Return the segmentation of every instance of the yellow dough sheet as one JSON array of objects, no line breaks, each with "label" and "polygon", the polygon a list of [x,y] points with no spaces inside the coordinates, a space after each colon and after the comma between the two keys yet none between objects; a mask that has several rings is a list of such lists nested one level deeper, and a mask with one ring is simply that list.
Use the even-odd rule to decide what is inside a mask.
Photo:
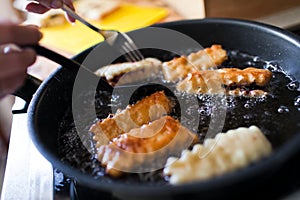
[{"label": "yellow dough sheet", "polygon": [[[79,22],[74,23],[76,24],[66,24],[58,26],[43,28],[41,30],[43,34],[43,38],[40,43],[45,46],[53,47],[72,54],[77,54],[86,49],[104,40],[100,35],[88,28]],[[168,10],[164,8],[156,7],[137,6],[129,4],[122,4],[119,8],[103,18],[101,21],[89,21],[97,27],[105,29],[115,29],[124,32],[148,26],[160,21],[168,15]]]}]

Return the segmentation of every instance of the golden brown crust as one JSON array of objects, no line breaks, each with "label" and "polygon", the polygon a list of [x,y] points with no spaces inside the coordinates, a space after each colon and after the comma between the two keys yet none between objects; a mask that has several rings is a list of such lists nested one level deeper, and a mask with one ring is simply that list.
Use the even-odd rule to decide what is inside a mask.
[{"label": "golden brown crust", "polygon": [[[164,164],[168,155],[174,155],[178,150],[186,148],[197,141],[197,136],[184,127],[182,127],[178,121],[169,116],[165,116],[147,125],[143,125],[142,127],[134,129],[115,138],[113,140],[110,144],[101,146],[98,150],[98,160],[105,166],[107,166],[107,173],[113,176],[121,175],[116,171],[122,171],[133,172],[133,170],[140,170],[149,165],[155,160],[159,160],[160,164]],[[115,159],[117,155],[119,159]]]},{"label": "golden brown crust", "polygon": [[251,67],[244,69],[243,70],[235,68],[227,68],[219,69],[218,72],[220,74],[222,81],[223,84],[228,86],[233,85],[246,85],[255,84],[258,86],[265,86],[270,80],[272,76],[272,72],[268,70],[264,69],[260,69]]},{"label": "golden brown crust", "polygon": [[221,79],[221,78],[217,70],[206,70],[204,71],[200,71],[194,72],[190,74],[183,80],[177,84],[177,88],[179,91],[183,91],[189,93],[205,93],[209,94],[214,93],[220,93],[224,92],[224,90],[222,86],[223,85]]},{"label": "golden brown crust", "polygon": [[221,45],[215,45],[217,44],[213,45],[209,48],[205,48],[204,51],[208,54],[215,65],[219,65],[223,63],[224,61],[228,59],[227,54],[227,52],[223,49]]},{"label": "golden brown crust", "polygon": [[164,62],[162,66],[164,76],[167,81],[177,81],[178,79],[182,79],[186,77],[189,73],[200,70],[205,70],[216,67],[218,65],[227,60],[227,54],[225,50],[224,49],[223,50],[221,45],[213,45],[209,48],[206,48],[195,53],[191,53],[191,54],[187,56],[183,56],[179,57],[167,62]]},{"label": "golden brown crust", "polygon": [[272,147],[270,143],[258,127],[254,126],[250,126],[249,128],[243,128],[243,127],[223,133],[218,133],[214,139],[206,139],[203,145],[196,144],[191,151],[187,150],[183,151],[181,157],[179,158],[172,157],[168,159],[164,169],[164,173],[170,176],[170,184],[178,184],[207,179],[243,167],[268,155],[272,152]]},{"label": "golden brown crust", "polygon": [[[177,84],[177,89],[189,93],[223,93],[227,92],[222,88],[222,85],[230,86],[234,85],[235,86],[248,86],[252,84],[256,84],[258,86],[265,86],[270,80],[273,74],[269,70],[253,68],[247,68],[242,70],[235,68],[222,68],[224,69],[212,70],[206,70],[194,72],[190,74],[182,81]],[[255,91],[249,94],[252,95],[263,95],[264,91]],[[227,94],[245,94],[240,90],[232,91]]]},{"label": "golden brown crust", "polygon": [[129,106],[125,109],[117,113],[111,118],[107,118],[101,121],[99,121],[92,125],[90,129],[90,132],[94,133],[94,140],[97,141],[97,147],[103,144],[105,144],[110,140],[125,132],[129,132],[132,128],[136,128],[148,123],[161,117],[169,113],[171,109],[170,101],[163,91],[161,91],[152,94],[137,102],[136,104]]},{"label": "golden brown crust", "polygon": [[241,88],[237,88],[233,90],[226,90],[226,93],[227,95],[236,96],[253,97],[262,97],[268,95],[268,93],[262,90],[242,90]]}]

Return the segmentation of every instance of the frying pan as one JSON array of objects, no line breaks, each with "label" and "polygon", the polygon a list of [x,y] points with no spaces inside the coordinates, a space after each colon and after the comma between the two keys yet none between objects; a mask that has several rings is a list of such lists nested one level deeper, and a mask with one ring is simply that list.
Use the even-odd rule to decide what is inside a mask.
[{"label": "frying pan", "polygon": [[[193,198],[198,199],[231,198],[241,194],[248,195],[252,192],[272,183],[272,178],[294,158],[300,151],[300,130],[295,131],[288,139],[267,158],[260,161],[248,167],[209,180],[181,185],[177,186],[133,183],[129,184],[121,180],[115,180],[108,177],[96,178],[75,168],[70,163],[62,162],[58,145],[59,131],[61,127],[61,121],[65,114],[72,104],[72,93],[74,81],[76,77],[76,73],[72,73],[67,69],[60,67],[41,84],[30,103],[28,111],[28,125],[31,137],[38,150],[51,162],[53,166],[60,170],[79,183],[96,191],[105,191],[113,193],[115,196],[130,199],[168,199]],[[187,20],[155,25],[155,27],[161,27],[177,31],[187,35],[195,40],[205,47],[215,44],[220,44],[226,49],[235,49],[252,55],[256,55],[265,60],[271,61],[275,60],[288,74],[292,74],[296,80],[300,80],[300,61],[299,57],[300,53],[300,41],[299,37],[285,30],[272,26],[250,21],[231,19],[210,18],[201,20]],[[76,61],[83,62],[87,55],[95,48],[99,48],[104,56],[111,50],[104,44],[100,44],[85,51],[74,57]],[[140,29],[129,33],[138,45],[146,40],[141,33],[146,29]],[[107,62],[100,59],[93,65],[87,66],[94,70],[103,65]],[[22,95],[25,100],[29,101],[35,89],[33,89]],[[161,59],[161,53],[151,49],[147,52],[152,56],[156,56]]]}]

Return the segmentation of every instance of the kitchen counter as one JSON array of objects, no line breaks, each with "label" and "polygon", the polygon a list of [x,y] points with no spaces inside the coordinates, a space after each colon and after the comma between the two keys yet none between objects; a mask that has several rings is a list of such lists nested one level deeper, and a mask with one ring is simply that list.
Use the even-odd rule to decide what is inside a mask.
[{"label": "kitchen counter", "polygon": [[[14,200],[18,199],[29,200],[35,200],[39,199],[48,200],[53,200],[53,173],[52,166],[38,151],[35,147],[30,138],[27,127],[27,113],[23,114],[15,114],[13,117],[12,127],[6,167],[1,196],[1,200]],[[13,110],[22,107],[23,100],[16,98],[15,104]]]}]

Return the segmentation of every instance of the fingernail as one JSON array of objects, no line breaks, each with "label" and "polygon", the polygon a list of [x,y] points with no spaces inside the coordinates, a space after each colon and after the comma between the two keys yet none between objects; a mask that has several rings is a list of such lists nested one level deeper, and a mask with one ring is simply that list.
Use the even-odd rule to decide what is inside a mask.
[{"label": "fingernail", "polygon": [[39,26],[32,24],[28,25],[27,26],[32,28],[39,29]]}]

